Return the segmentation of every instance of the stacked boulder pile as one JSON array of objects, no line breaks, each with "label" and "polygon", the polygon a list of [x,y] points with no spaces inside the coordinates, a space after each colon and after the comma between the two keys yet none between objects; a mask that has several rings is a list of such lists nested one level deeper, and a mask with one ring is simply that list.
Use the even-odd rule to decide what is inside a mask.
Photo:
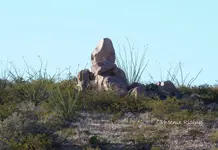
[{"label": "stacked boulder pile", "polygon": [[178,99],[181,95],[180,93],[171,81],[158,82],[157,84],[152,84],[146,85],[139,83],[136,82],[129,84],[125,72],[115,64],[116,55],[115,52],[112,41],[108,38],[105,38],[101,40],[100,41],[94,50],[91,55],[91,69],[92,70],[86,69],[79,71],[78,76],[77,74],[78,85],[81,90],[84,91],[90,88],[98,90],[108,90],[112,89],[116,91],[120,96],[125,96],[123,95],[130,94],[136,96],[136,97],[140,95],[154,97],[159,97],[160,99],[164,99],[168,97],[169,96],[176,96]]}]

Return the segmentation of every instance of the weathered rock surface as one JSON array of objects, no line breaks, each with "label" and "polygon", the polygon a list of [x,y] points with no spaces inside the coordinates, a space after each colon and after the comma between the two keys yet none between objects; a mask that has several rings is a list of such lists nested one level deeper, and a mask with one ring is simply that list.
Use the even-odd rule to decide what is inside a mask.
[{"label": "weathered rock surface", "polygon": [[117,68],[115,67],[117,66],[109,61],[100,61],[102,62],[97,62],[92,65],[91,67],[91,71],[96,75],[101,75],[105,76],[104,73],[106,72],[110,72],[112,69]]},{"label": "weathered rock surface", "polygon": [[112,42],[109,38],[105,38],[101,40],[100,41],[93,52],[92,51],[91,58],[92,64],[94,64],[98,62],[102,62],[107,61],[111,62],[113,65],[115,62],[115,52]]},{"label": "weathered rock surface", "polygon": [[127,89],[128,85],[119,78],[115,76],[106,76],[108,77],[104,77],[103,86],[105,90],[113,89],[113,90],[117,91],[120,96],[124,96],[127,92]]},{"label": "weathered rock surface", "polygon": [[126,84],[128,84],[128,81],[124,71],[121,69],[117,67],[116,67],[110,71],[113,73],[112,77],[113,75],[117,77],[121,80]]}]

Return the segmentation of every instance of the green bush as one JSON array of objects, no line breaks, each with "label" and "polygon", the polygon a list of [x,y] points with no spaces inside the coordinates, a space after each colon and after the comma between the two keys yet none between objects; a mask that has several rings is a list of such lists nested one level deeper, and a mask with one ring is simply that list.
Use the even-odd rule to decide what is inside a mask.
[{"label": "green bush", "polygon": [[79,98],[79,94],[77,90],[75,89],[69,89],[69,88],[62,90],[58,87],[52,91],[51,94],[51,98],[49,99],[49,103],[51,107],[52,110],[57,112],[56,114],[61,118],[67,121],[71,121],[75,118],[76,114],[75,109],[76,111],[76,102],[77,102]]},{"label": "green bush", "polygon": [[89,91],[82,95],[80,99],[77,104],[77,105],[80,109],[84,109],[89,111],[106,112],[110,113],[127,112],[144,112],[149,110],[150,111],[151,109],[149,104],[151,100],[152,99],[146,98],[144,97],[139,99],[135,99],[133,96],[129,96],[127,95],[123,97],[118,96],[115,92],[111,91],[104,91],[100,92],[96,91]]},{"label": "green bush", "polygon": [[[10,147],[16,147],[13,149],[19,148],[20,146],[21,149],[26,147],[27,145],[36,147],[37,146],[32,144],[38,144],[38,146],[42,146],[43,148],[43,144],[48,145],[49,145],[49,141],[52,140],[53,143],[57,143],[58,144],[55,140],[55,136],[53,136],[53,130],[46,125],[37,121],[38,119],[36,115],[32,112],[31,111],[27,112],[15,112],[7,118],[0,122],[0,146],[5,148]],[[31,143],[31,138],[36,138],[36,143]],[[48,142],[47,144],[45,143]],[[41,143],[42,145],[39,144]]]},{"label": "green bush", "polygon": [[42,101],[48,99],[49,95],[49,92],[54,89],[53,88],[54,85],[50,84],[49,85],[49,81],[43,80],[42,81],[38,80],[40,81],[36,81],[21,83],[17,83],[14,88],[16,89],[16,94],[15,96],[19,97],[19,100],[22,101],[27,100],[32,101],[37,105]]},{"label": "green bush", "polygon": [[169,98],[167,99],[163,101],[164,100],[159,100],[153,101],[151,105],[152,109],[152,113],[153,113],[155,117],[157,117],[161,119],[167,119],[164,117],[166,117],[165,115],[173,113],[178,112],[180,111],[180,107],[182,106],[181,104],[182,102],[174,98]]},{"label": "green bush", "polygon": [[12,113],[16,111],[16,103],[14,102],[5,102],[5,103],[1,105],[0,103],[0,121],[4,120],[6,118],[12,114]]},{"label": "green bush", "polygon": [[218,103],[218,88],[216,88],[212,86],[205,84],[206,85],[201,85],[197,87],[193,88],[193,90],[196,94],[197,93],[202,96],[203,100],[205,103],[206,104],[213,102],[214,102]]},{"label": "green bush", "polygon": [[18,143],[16,140],[11,139],[9,142],[9,147],[13,150],[37,150],[35,149],[40,150],[46,150],[52,147],[52,142],[50,138],[51,137],[49,137],[44,134],[38,134],[34,135],[30,134],[25,137],[21,138],[21,141],[20,139]]}]

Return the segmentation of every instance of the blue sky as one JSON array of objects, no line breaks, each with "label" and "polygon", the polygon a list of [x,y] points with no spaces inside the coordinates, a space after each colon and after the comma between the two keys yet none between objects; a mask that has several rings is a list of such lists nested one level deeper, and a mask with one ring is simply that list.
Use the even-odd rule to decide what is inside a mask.
[{"label": "blue sky", "polygon": [[36,1],[22,0],[18,1],[6,0],[0,2],[0,53],[1,69],[6,67],[8,61],[12,61],[17,68],[23,70],[25,66],[23,59],[32,67],[37,69],[40,65],[39,54],[42,59],[44,64],[48,62],[48,70],[49,74],[54,74],[57,68],[64,69],[70,66],[74,75],[80,63],[79,70],[85,67],[88,62],[90,65],[90,55],[100,39],[106,37],[111,38],[117,50],[117,42],[128,47],[127,38],[140,51],[144,51],[144,46],[148,45],[147,57],[144,59],[149,60],[148,66],[142,77],[144,81],[151,81],[148,71],[156,81],[161,80],[160,68],[162,72],[163,79],[166,79],[167,72],[171,67],[170,63],[174,66],[181,61],[183,65],[183,74],[191,73],[189,78],[193,77],[203,68],[202,72],[193,84],[215,84],[218,79],[217,58],[218,21],[218,1],[214,0],[203,1],[199,0],[157,0],[151,1],[145,0],[127,1],[121,0],[117,1],[113,0],[108,1],[92,0],[66,0],[62,1],[54,0],[40,0]]}]

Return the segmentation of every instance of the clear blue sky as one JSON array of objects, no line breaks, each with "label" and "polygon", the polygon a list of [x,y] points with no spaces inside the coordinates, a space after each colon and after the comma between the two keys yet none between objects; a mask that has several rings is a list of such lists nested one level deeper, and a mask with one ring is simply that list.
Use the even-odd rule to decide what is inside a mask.
[{"label": "clear blue sky", "polygon": [[146,81],[150,81],[148,72],[153,76],[156,81],[161,80],[160,73],[161,68],[164,80],[166,77],[166,70],[169,70],[170,64],[174,65],[180,61],[183,63],[183,70],[184,74],[190,73],[190,78],[195,76],[203,67],[203,71],[193,84],[201,84],[206,83],[211,84],[215,84],[218,77],[217,61],[218,51],[218,1],[214,0],[205,1],[201,0],[155,0],[151,1],[145,0],[137,0],[133,1],[115,0],[106,1],[98,0],[39,0],[35,1],[25,0],[16,1],[8,0],[1,0],[0,4],[0,53],[1,69],[7,65],[7,61],[13,61],[17,68],[24,69],[25,65],[22,57],[24,57],[27,63],[35,69],[39,68],[40,62],[37,56],[40,55],[44,63],[48,62],[48,73],[54,74],[57,68],[63,69],[71,66],[72,73],[76,72],[79,63],[81,70],[88,62],[90,65],[90,55],[93,50],[100,39],[106,37],[111,38],[114,43],[115,48],[117,48],[116,41],[123,45],[128,46],[126,36],[140,51],[144,50],[144,46],[148,45],[148,50],[146,60],[150,60],[147,69],[142,78]]}]

